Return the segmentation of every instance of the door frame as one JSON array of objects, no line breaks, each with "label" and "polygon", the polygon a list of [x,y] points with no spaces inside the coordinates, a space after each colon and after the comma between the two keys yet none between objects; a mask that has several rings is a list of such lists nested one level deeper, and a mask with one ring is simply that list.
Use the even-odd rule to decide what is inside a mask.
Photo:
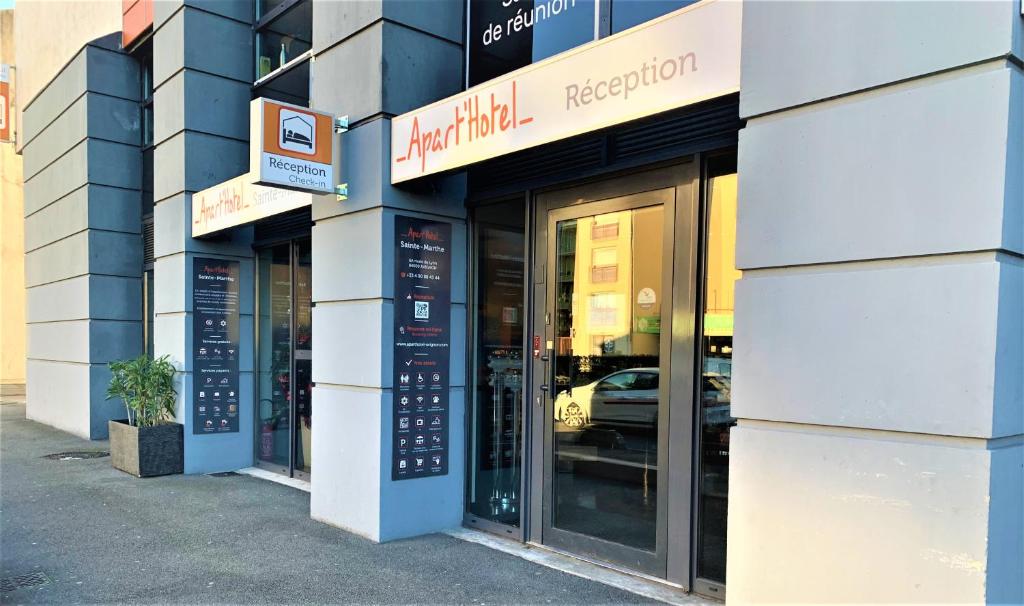
[{"label": "door frame", "polygon": [[[309,482],[311,474],[296,468],[296,448],[299,446],[295,436],[297,431],[301,431],[296,424],[298,420],[296,412],[297,401],[296,394],[296,350],[295,343],[297,324],[297,294],[296,281],[300,242],[307,240],[311,241],[311,236],[305,235],[261,242],[253,248],[254,278],[253,355],[253,391],[255,403],[252,432],[254,437],[253,462],[254,467]],[[276,247],[285,244],[289,247],[289,300],[290,304],[289,325],[289,449],[289,458],[287,466],[260,460],[256,453],[259,447],[257,429],[259,425],[258,409],[260,401],[259,383],[260,325],[261,312],[259,295],[261,284],[259,266],[259,251]]]},{"label": "door frame", "polygon": [[[653,575],[689,590],[691,583],[692,541],[690,521],[693,513],[694,375],[697,362],[695,344],[700,172],[696,154],[674,162],[574,186],[553,188],[534,193],[529,204],[531,237],[528,241],[532,272],[528,287],[529,326],[524,336],[541,335],[544,357],[531,359],[525,379],[530,387],[524,390],[524,405],[531,413],[524,416],[529,460],[529,506],[524,509],[523,524],[529,541],[567,551],[582,545],[591,557],[639,556],[639,568],[630,571]],[[554,327],[548,312],[551,296],[549,259],[555,243],[547,231],[558,219],[579,215],[585,216],[653,205],[616,203],[609,199],[665,189],[674,189],[674,195],[666,204],[664,241],[663,288],[670,293],[668,304],[662,307],[662,331],[672,336],[661,341],[662,366],[668,368],[669,381],[659,383],[659,410],[670,413],[659,417],[659,478],[656,551],[651,553],[596,539],[553,528],[550,523],[549,498],[551,494],[550,459],[553,399],[540,387],[550,378],[548,341],[554,341]],[[676,394],[674,407],[669,394]]]}]

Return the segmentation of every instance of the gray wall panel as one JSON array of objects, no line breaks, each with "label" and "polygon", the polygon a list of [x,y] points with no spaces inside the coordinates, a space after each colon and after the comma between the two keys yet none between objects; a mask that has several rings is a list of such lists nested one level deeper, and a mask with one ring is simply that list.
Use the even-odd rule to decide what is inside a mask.
[{"label": "gray wall panel", "polygon": [[421,30],[448,40],[461,46],[464,38],[464,8],[466,3],[461,0],[432,0],[429,10],[424,10],[422,3],[418,0],[389,0],[384,3],[384,18]]},{"label": "gray wall panel", "polygon": [[749,2],[744,4],[743,33],[741,116],[747,117],[972,63],[1020,52],[1020,2],[999,1],[958,2]]},{"label": "gray wall panel", "polygon": [[383,111],[392,114],[401,114],[459,92],[463,89],[462,46],[396,24],[385,22],[383,26],[383,58],[381,63],[382,75]]}]

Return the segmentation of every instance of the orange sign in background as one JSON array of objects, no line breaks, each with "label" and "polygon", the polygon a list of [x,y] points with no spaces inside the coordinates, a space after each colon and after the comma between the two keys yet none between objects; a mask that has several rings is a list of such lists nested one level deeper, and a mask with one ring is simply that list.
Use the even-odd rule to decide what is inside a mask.
[{"label": "orange sign in background", "polygon": [[154,21],[153,4],[154,0],[122,0],[122,46],[127,47],[136,40],[148,29],[152,26]]},{"label": "orange sign in background", "polygon": [[11,115],[9,75],[9,66],[3,63],[0,67],[0,141],[11,141]]},{"label": "orange sign in background", "polygon": [[[264,99],[263,134],[264,141],[263,152],[285,156],[329,165],[332,161],[333,119],[330,115],[305,110],[294,106],[286,106]],[[316,134],[314,153],[310,154],[282,148],[280,142],[280,115],[282,109],[308,116],[314,121]]]}]

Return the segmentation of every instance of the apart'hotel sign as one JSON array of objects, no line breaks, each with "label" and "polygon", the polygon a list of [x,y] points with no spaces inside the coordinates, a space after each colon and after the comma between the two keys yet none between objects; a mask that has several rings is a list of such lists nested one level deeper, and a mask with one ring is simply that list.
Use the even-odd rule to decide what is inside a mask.
[{"label": "apart'hotel sign", "polygon": [[740,84],[740,50],[742,3],[736,0],[706,0],[640,26],[529,66],[449,98],[395,118],[392,122],[391,153],[391,183],[398,183],[625,122],[738,91]]}]

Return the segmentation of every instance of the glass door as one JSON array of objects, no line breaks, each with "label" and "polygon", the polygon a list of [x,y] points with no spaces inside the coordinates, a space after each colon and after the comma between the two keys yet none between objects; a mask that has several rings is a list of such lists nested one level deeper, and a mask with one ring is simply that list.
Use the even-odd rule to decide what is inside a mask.
[{"label": "glass door", "polygon": [[255,457],[257,466],[287,475],[307,478],[310,471],[311,388],[311,262],[310,240],[305,239],[278,244],[257,250],[256,392]]},{"label": "glass door", "polygon": [[[545,344],[533,367],[533,410],[544,413],[531,425],[540,451],[534,454],[535,520],[530,537],[550,547],[653,576],[688,582],[692,421],[693,315],[692,260],[694,199],[692,166],[687,165],[537,196],[535,267],[546,275],[534,283],[535,330]],[[670,373],[678,365],[679,379]]]}]

